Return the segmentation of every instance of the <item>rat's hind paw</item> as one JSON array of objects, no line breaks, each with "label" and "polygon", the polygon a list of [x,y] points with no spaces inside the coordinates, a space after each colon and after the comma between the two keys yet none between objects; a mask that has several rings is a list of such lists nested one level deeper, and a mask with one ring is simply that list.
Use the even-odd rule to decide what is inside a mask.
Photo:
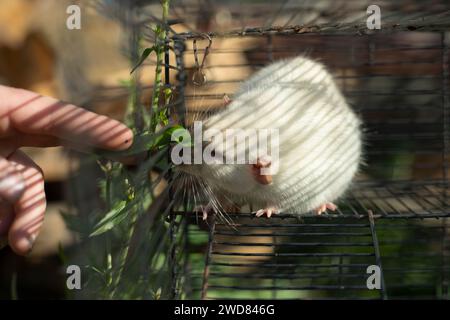
[{"label": "rat's hind paw", "polygon": [[256,217],[260,217],[266,214],[269,219],[273,214],[279,214],[279,210],[277,208],[273,207],[269,207],[267,208],[258,210],[256,213]]},{"label": "rat's hind paw", "polygon": [[332,211],[335,211],[337,208],[338,207],[334,204],[330,202],[331,203],[326,203],[320,206],[314,210],[317,215],[320,215],[328,209]]}]

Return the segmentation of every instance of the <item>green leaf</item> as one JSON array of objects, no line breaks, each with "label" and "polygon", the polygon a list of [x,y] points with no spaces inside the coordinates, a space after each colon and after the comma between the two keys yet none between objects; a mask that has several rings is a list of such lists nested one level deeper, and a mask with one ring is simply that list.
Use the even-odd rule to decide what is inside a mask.
[{"label": "green leaf", "polygon": [[131,71],[130,74],[132,74],[147,58],[154,50],[155,52],[155,48],[154,46],[149,48],[144,49],[144,50],[141,56],[139,61],[136,65]]},{"label": "green leaf", "polygon": [[114,206],[112,210],[108,212],[102,220],[95,225],[94,230],[90,235],[90,237],[97,236],[106,232],[110,230],[121,222],[125,219],[128,213],[126,209],[127,201],[120,201]]},{"label": "green leaf", "polygon": [[103,271],[102,271],[96,267],[94,266],[90,266],[90,265],[86,267],[89,269],[90,269],[98,274],[102,276],[104,276],[105,272]]},{"label": "green leaf", "polygon": [[166,103],[169,103],[173,93],[173,90],[170,88],[165,88],[164,90],[165,100],[166,98]]},{"label": "green leaf", "polygon": [[159,133],[154,142],[153,147],[159,149],[169,144],[170,144],[172,135],[173,132],[179,129],[185,129],[181,126],[179,125],[175,125],[166,129]]},{"label": "green leaf", "polygon": [[120,85],[129,89],[133,86],[132,80],[130,79],[121,79],[118,81]]},{"label": "green leaf", "polygon": [[11,283],[11,300],[18,300],[17,280],[17,272],[15,272],[12,274]]},{"label": "green leaf", "polygon": [[160,300],[161,298],[162,292],[162,288],[158,288],[156,292],[153,292],[153,299],[156,300]]}]

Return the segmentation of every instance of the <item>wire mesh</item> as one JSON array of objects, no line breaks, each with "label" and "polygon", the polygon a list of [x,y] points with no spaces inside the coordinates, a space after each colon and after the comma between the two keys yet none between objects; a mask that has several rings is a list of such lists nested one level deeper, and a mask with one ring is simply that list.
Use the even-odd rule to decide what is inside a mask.
[{"label": "wire mesh", "polygon": [[[435,7],[436,12],[424,15],[404,14],[402,22],[414,16],[423,25],[399,24],[396,15],[392,14],[393,24],[380,33],[355,37],[365,33],[349,24],[325,24],[323,28],[266,27],[207,34],[213,39],[204,71],[208,80],[204,87],[196,88],[189,82],[196,70],[191,63],[194,53],[192,42],[195,38],[206,46],[203,35],[195,32],[183,32],[175,36],[178,42],[185,41],[183,80],[183,110],[187,110],[187,122],[191,115],[207,109],[207,113],[213,113],[221,108],[224,95],[232,95],[242,81],[255,71],[273,61],[300,54],[319,60],[329,68],[350,104],[362,117],[365,128],[365,166],[351,189],[339,202],[337,212],[318,217],[311,213],[299,216],[293,212],[281,214],[269,220],[257,220],[249,211],[229,214],[233,227],[211,219],[208,225],[201,224],[195,213],[187,209],[180,213],[185,217],[189,236],[198,243],[189,245],[189,260],[198,261],[206,251],[205,267],[191,270],[189,297],[208,299],[226,298],[341,299],[428,298],[448,299],[449,265],[448,218],[450,214],[449,191],[449,53],[447,17],[442,4]],[[381,290],[368,290],[366,283],[369,265],[382,266],[383,285]],[[427,19],[444,22],[439,24],[427,23]],[[197,55],[206,51],[199,49]],[[197,240],[200,233],[203,241]]]},{"label": "wire mesh", "polygon": [[[193,286],[190,297],[209,299],[239,298],[246,299],[441,299],[448,299],[448,275],[450,271],[448,260],[449,239],[448,234],[448,219],[434,220],[401,219],[385,220],[375,220],[372,229],[369,217],[357,219],[353,218],[327,219],[305,218],[301,222],[293,218],[277,218],[269,220],[245,219],[239,218],[236,231],[219,224],[212,229],[207,249],[206,269],[193,270],[191,274]],[[367,281],[370,274],[367,268],[372,265],[380,265],[385,285],[379,290],[368,290]],[[200,231],[192,226],[190,236]]]},{"label": "wire mesh", "polygon": [[[203,298],[324,299],[449,298],[449,228],[450,206],[449,197],[450,109],[449,54],[450,7],[447,1],[381,1],[377,3],[382,9],[382,30],[368,30],[366,25],[368,1],[250,1],[193,1],[179,0],[172,2],[172,16],[166,27],[170,34],[171,53],[165,55],[166,84],[174,86],[177,97],[170,105],[173,118],[187,124],[200,112],[206,116],[223,108],[223,95],[232,96],[242,81],[261,68],[273,61],[302,54],[320,61],[329,69],[346,98],[363,120],[365,146],[364,165],[353,186],[339,202],[337,211],[317,217],[313,214],[284,213],[269,219],[255,219],[248,208],[228,214],[234,226],[212,219],[204,223],[193,210],[193,196],[187,192],[171,191],[165,213],[169,212],[167,230],[163,228],[157,240],[168,245],[169,262],[163,264],[170,269],[170,298]],[[135,27],[141,28],[145,40],[155,42],[150,24],[158,21],[158,8],[149,1],[135,1],[136,9],[131,20],[129,15],[124,18]],[[368,290],[367,285],[367,266],[376,265],[381,267],[383,284],[381,290]],[[194,59],[206,55],[206,63],[202,69],[207,81],[203,86],[196,86],[191,82],[198,69]],[[105,90],[99,94],[99,99],[126,94],[126,89],[118,87]],[[124,20],[121,9],[109,13]],[[152,85],[144,85],[141,90],[152,90]],[[154,66],[152,59],[143,66]],[[212,38],[212,47],[208,47],[208,37]]]}]

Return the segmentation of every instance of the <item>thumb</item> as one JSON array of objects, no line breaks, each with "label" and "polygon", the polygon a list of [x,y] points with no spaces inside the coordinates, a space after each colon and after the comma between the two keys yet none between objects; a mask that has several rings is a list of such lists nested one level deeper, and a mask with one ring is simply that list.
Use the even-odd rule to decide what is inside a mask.
[{"label": "thumb", "polygon": [[21,173],[16,170],[15,165],[11,163],[6,159],[0,156],[0,201],[5,201],[13,204],[20,199],[25,189],[25,183]]}]

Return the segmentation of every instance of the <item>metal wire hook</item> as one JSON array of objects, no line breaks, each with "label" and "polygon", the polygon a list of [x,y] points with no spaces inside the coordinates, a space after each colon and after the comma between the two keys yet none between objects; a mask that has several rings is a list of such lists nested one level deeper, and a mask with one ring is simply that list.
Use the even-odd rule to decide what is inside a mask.
[{"label": "metal wire hook", "polygon": [[201,34],[202,37],[209,40],[208,44],[205,48],[203,58],[201,64],[199,64],[198,54],[197,43],[197,39],[193,39],[193,45],[195,64],[195,71],[193,75],[192,80],[193,84],[197,86],[201,86],[205,84],[207,81],[206,75],[203,71],[206,59],[210,51],[210,49],[212,45],[212,41],[211,37],[207,34]]}]

